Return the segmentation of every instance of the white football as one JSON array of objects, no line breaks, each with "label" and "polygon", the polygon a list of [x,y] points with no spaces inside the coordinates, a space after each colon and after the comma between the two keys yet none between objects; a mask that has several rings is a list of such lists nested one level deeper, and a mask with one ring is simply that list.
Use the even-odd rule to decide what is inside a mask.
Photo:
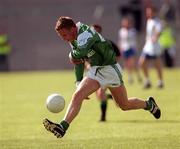
[{"label": "white football", "polygon": [[65,106],[65,102],[64,97],[56,93],[55,93],[53,94],[52,94],[47,97],[46,104],[47,108],[50,112],[55,113],[61,112],[64,108]]}]

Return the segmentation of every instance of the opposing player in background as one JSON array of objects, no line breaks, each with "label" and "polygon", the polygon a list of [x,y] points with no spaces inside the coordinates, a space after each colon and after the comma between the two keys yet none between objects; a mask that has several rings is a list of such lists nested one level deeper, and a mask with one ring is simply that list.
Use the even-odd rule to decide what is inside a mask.
[{"label": "opposing player in background", "polygon": [[[100,100],[100,104],[101,114],[100,121],[106,121],[107,105],[108,99],[113,97],[112,96],[111,94],[106,94],[106,89],[108,88],[104,88],[100,87],[96,92],[96,95],[99,100]],[[120,52],[118,48],[114,42],[110,40],[108,40],[112,45],[113,49],[116,54],[116,61],[118,62],[120,58]],[[97,32],[101,34],[102,32],[102,28],[101,26],[97,24],[93,24],[92,26]]]},{"label": "opposing player in background", "polygon": [[[124,111],[136,109],[144,109],[152,113],[155,118],[159,119],[161,115],[161,112],[155,101],[153,97],[149,97],[147,101],[141,99],[136,97],[128,98],[126,90],[122,78],[121,69],[120,65],[116,61],[116,56],[111,43],[104,38],[98,33],[93,29],[87,25],[83,24],[79,21],[76,25],[72,19],[73,18],[61,16],[57,21],[55,29],[58,34],[61,38],[69,43],[72,49],[69,55],[70,59],[75,65],[76,82],[80,82],[76,90],[72,96],[72,98],[65,115],[63,119],[60,123],[55,123],[47,119],[44,119],[43,122],[45,128],[59,138],[64,136],[69,126],[78,114],[81,108],[83,101],[90,95],[99,89],[100,87],[109,89],[114,99],[119,107]],[[86,76],[83,77],[84,67],[84,61],[88,61],[91,66],[88,71]]]},{"label": "opposing player in background", "polygon": [[130,21],[130,18],[126,17],[122,19],[121,24],[121,28],[119,29],[118,36],[118,46],[121,51],[123,57],[123,61],[125,66],[125,68],[127,71],[128,76],[128,80],[129,84],[132,84],[134,82],[133,75],[134,71],[136,73],[138,82],[141,82],[142,80],[140,76],[139,70],[138,69],[138,65],[136,60],[137,48],[137,44],[136,40],[137,37],[135,28],[133,28],[132,23],[132,21]]},{"label": "opposing player in background", "polygon": [[158,82],[157,87],[159,88],[163,88],[164,84],[163,79],[162,67],[161,62],[161,48],[158,40],[161,32],[161,24],[160,20],[156,17],[156,9],[153,7],[149,7],[147,8],[146,9],[147,22],[146,31],[146,40],[142,53],[140,57],[139,62],[143,71],[145,77],[144,88],[146,89],[151,87],[151,82],[149,76],[149,69],[148,64],[152,61],[154,65],[158,75]]}]

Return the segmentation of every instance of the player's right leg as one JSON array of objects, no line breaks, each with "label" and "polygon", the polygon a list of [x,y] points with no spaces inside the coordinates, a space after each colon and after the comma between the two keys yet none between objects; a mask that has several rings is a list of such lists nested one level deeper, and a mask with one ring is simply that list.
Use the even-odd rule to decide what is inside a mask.
[{"label": "player's right leg", "polygon": [[70,103],[66,112],[65,116],[63,120],[60,124],[54,123],[47,119],[46,118],[43,122],[45,128],[52,133],[57,137],[59,138],[64,136],[65,133],[69,126],[69,125],[75,117],[76,117],[80,110],[83,100],[93,93],[94,92],[100,87],[99,83],[95,80],[85,77],[81,82],[73,95]]},{"label": "player's right leg", "polygon": [[72,97],[72,99],[69,105],[65,115],[64,120],[68,122],[69,123],[73,122],[72,121],[76,116],[79,112],[82,104],[82,101],[87,98],[87,97],[93,93],[98,89],[99,89],[100,85],[96,80],[86,77],[84,77],[84,78],[79,85]]}]

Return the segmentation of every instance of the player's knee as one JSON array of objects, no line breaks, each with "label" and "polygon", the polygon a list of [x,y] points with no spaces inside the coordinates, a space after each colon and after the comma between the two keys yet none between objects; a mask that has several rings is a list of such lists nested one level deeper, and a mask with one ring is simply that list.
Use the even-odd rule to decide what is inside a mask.
[{"label": "player's knee", "polygon": [[122,109],[120,110],[126,111],[130,109],[128,104],[122,104],[118,106]]},{"label": "player's knee", "polygon": [[82,95],[80,91],[76,91],[73,95],[72,97],[72,101],[75,102],[79,102],[83,101],[84,97],[83,99]]},{"label": "player's knee", "polygon": [[129,110],[129,108],[125,106],[119,108],[121,108],[121,110],[125,111]]}]

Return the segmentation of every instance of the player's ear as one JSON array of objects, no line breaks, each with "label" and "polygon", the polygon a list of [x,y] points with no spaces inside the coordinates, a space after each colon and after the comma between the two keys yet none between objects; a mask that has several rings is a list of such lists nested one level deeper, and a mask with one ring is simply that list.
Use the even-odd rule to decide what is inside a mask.
[{"label": "player's ear", "polygon": [[71,27],[70,31],[74,33],[78,32],[77,31],[77,28],[75,27]]}]

